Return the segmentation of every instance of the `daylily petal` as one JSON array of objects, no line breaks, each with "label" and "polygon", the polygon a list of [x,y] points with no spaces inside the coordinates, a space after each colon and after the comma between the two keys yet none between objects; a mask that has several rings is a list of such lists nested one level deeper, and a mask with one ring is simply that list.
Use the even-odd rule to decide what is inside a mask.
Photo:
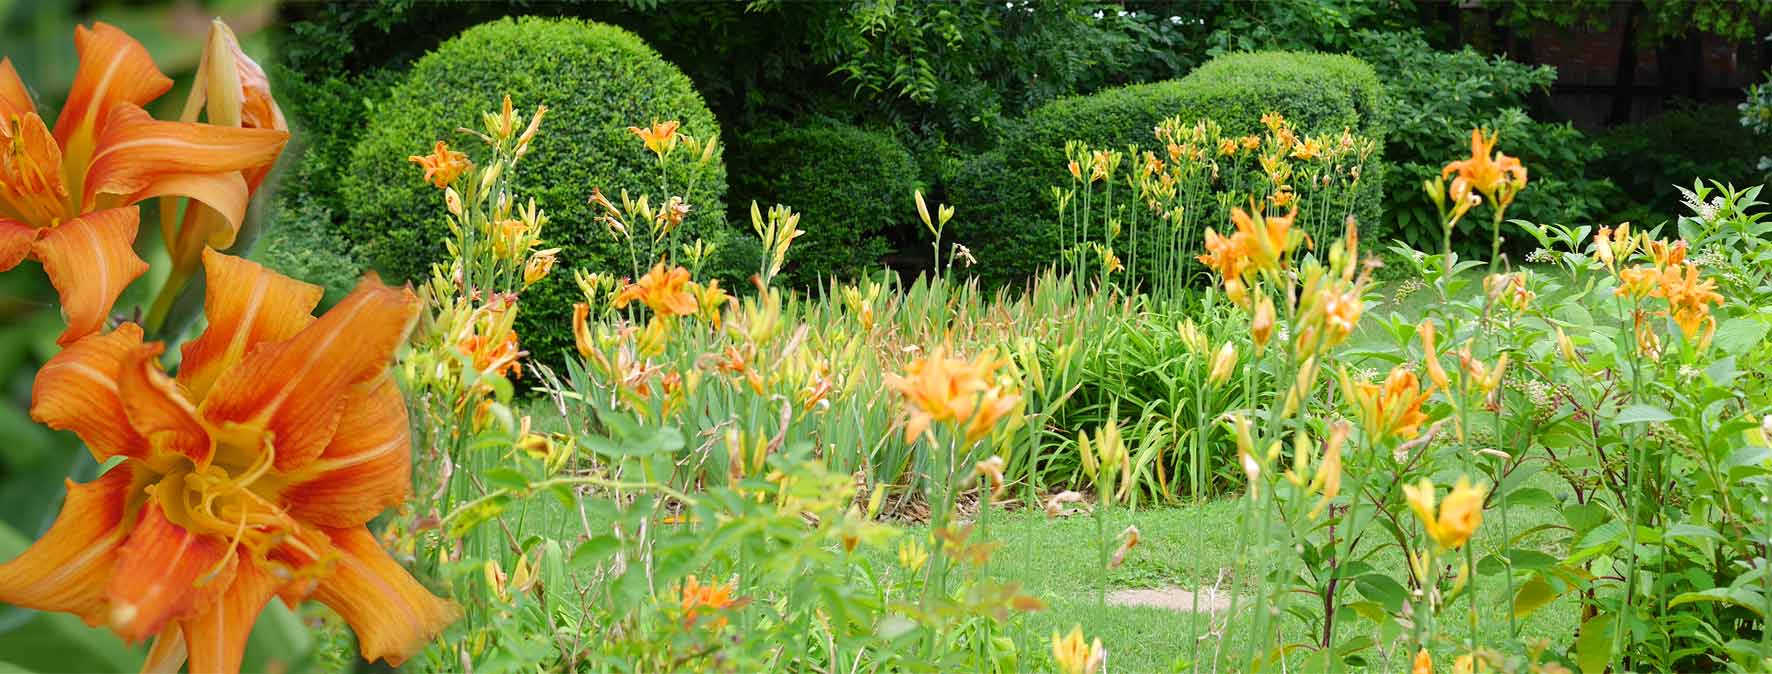
[{"label": "daylily petal", "polygon": [[459,616],[459,609],[451,602],[436,597],[423,587],[388,554],[364,527],[327,531],[340,554],[334,573],[320,583],[314,596],[342,616],[357,635],[362,656],[367,661],[381,659],[396,667],[419,650]]},{"label": "daylily petal", "polygon": [[142,330],[134,323],[124,323],[111,333],[91,336],[74,343],[52,357],[39,371],[34,383],[30,413],[32,419],[58,430],[72,430],[100,462],[117,455],[145,459],[149,456],[149,441],[133,428],[119,394],[117,380],[125,360],[134,349],[142,345]]},{"label": "daylily petal", "polygon": [[141,44],[118,28],[99,21],[89,29],[83,26],[76,28],[75,43],[79,63],[74,82],[55,126],[54,135],[70,160],[65,171],[70,185],[79,185],[113,107],[120,104],[145,105],[171,89],[173,82],[158,70],[147,51]]},{"label": "daylily petal", "polygon": [[276,449],[275,466],[279,472],[292,472],[316,458],[332,439],[350,389],[384,371],[416,318],[419,302],[409,289],[390,288],[371,275],[338,305],[287,341],[258,346],[235,367],[223,374],[200,406],[201,413],[213,426],[262,430],[272,432]]},{"label": "daylily petal", "polygon": [[40,610],[70,612],[94,627],[103,624],[109,616],[105,587],[132,519],[128,503],[135,472],[125,463],[86,484],[67,483],[67,496],[58,517],[46,534],[14,559],[0,565],[0,603]]},{"label": "daylily petal", "polygon": [[313,322],[312,311],[323,295],[323,288],[286,277],[249,260],[206,250],[202,257],[206,280],[204,312],[209,324],[200,336],[184,345],[178,379],[194,400],[202,401],[218,377],[240,362],[253,347],[261,343],[285,341]]},{"label": "daylily petal", "polygon": [[[154,183],[176,176],[226,173],[267,166],[276,160],[290,136],[286,131],[233,128],[214,125],[154,120],[145,110],[133,105],[117,105],[111,112],[88,172],[82,199],[85,208],[92,208],[100,194],[122,195],[129,204],[147,197],[143,194],[166,195],[167,191],[154,189]],[[224,212],[230,223],[238,224],[243,213]]]},{"label": "daylily petal", "polygon": [[189,204],[180,217],[162,217],[162,237],[173,256],[176,268],[188,271],[194,269],[205,246],[224,250],[234,244],[243,215],[250,203],[250,193],[243,175],[238,171],[212,174],[180,174],[163,177],[131,197],[130,201],[137,202],[160,196],[162,213],[177,214],[180,197],[187,197],[199,203]]},{"label": "daylily petal", "polygon": [[411,452],[410,435],[403,396],[391,376],[385,375],[361,385],[348,398],[335,435],[320,457],[303,471],[314,476],[293,485],[283,493],[290,515],[300,520],[328,527],[359,527],[387,508],[403,502],[411,492],[410,462]]},{"label": "daylily petal", "polygon": [[124,357],[116,379],[117,392],[132,427],[147,440],[154,456],[166,453],[177,453],[188,457],[199,466],[207,465],[213,453],[214,446],[207,432],[197,419],[194,408],[179,390],[176,383],[159,368],[158,358],[165,348],[161,342],[152,342],[135,347]]},{"label": "daylily petal", "polygon": [[254,561],[246,560],[239,563],[232,582],[216,604],[206,611],[182,622],[189,655],[189,671],[194,672],[239,672],[248,638],[262,610],[275,593],[279,584],[275,577]]},{"label": "daylily petal", "polygon": [[150,499],[141,519],[117,553],[116,565],[105,592],[110,602],[110,626],[127,641],[134,643],[158,633],[171,621],[191,617],[208,609],[229,585],[236,574],[237,559],[227,542],[216,537],[191,532],[169,520],[157,499]]},{"label": "daylily petal", "polygon": [[100,330],[116,299],[127,286],[148,269],[148,265],[137,256],[132,248],[139,221],[139,210],[129,207],[90,213],[45,230],[33,245],[32,253],[42,264],[48,277],[59,293],[63,312],[70,324],[56,342],[65,346],[80,338]]},{"label": "daylily petal", "polygon": [[17,266],[29,253],[33,243],[37,240],[40,230],[28,224],[0,216],[0,272],[8,271]]},{"label": "daylily petal", "polygon": [[187,658],[187,650],[182,631],[177,623],[167,625],[156,637],[148,652],[142,667],[141,674],[179,674]]},{"label": "daylily petal", "polygon": [[10,120],[13,116],[35,111],[30,95],[9,58],[0,58],[0,119]]}]

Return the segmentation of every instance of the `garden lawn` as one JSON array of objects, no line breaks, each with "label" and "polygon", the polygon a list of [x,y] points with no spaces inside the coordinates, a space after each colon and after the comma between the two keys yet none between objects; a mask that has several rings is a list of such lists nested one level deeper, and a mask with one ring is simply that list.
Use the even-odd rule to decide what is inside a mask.
[{"label": "garden lawn", "polygon": [[[989,536],[1004,546],[992,557],[991,574],[1021,582],[1025,590],[1047,602],[1047,608],[1027,617],[1033,644],[1047,643],[1051,631],[1067,632],[1079,623],[1089,639],[1100,638],[1108,652],[1111,672],[1169,672],[1192,657],[1197,636],[1207,630],[1207,620],[1164,608],[1104,605],[1097,600],[1101,575],[1094,545],[1096,523],[1092,516],[1080,515],[1050,520],[1037,511],[991,513]],[[1119,568],[1105,573],[1109,591],[1139,588],[1210,588],[1222,568],[1227,570],[1222,588],[1231,589],[1233,575],[1251,579],[1236,562],[1238,544],[1246,528],[1239,524],[1241,500],[1223,498],[1198,505],[1137,511],[1112,510],[1107,528],[1110,537],[1133,523],[1142,531],[1141,541]],[[1521,636],[1565,639],[1576,630],[1578,603],[1565,596],[1519,622]],[[1512,606],[1502,575],[1477,575],[1479,630],[1493,637],[1507,632],[1507,607]],[[1560,517],[1550,507],[1516,507],[1510,515],[1509,528],[1514,534],[1545,523],[1560,523]],[[1250,619],[1248,587],[1242,586],[1241,618],[1229,628],[1226,661],[1243,657]],[[1462,599],[1442,613],[1440,634],[1461,641],[1468,633],[1468,604]],[[1502,543],[1501,523],[1493,515],[1485,521],[1474,540],[1479,559]],[[1407,655],[1370,648],[1365,653],[1376,672],[1406,670]],[[1404,562],[1393,546],[1377,550],[1370,563],[1395,578],[1404,578]],[[1280,617],[1281,643],[1301,643],[1313,640],[1299,621],[1290,615]],[[1338,645],[1359,637],[1363,622],[1351,617],[1338,621]],[[1555,477],[1540,475],[1529,482],[1560,496],[1566,489]],[[1198,644],[1201,661],[1209,662],[1218,640],[1210,635]],[[1366,633],[1384,648],[1403,640]],[[1299,650],[1288,664],[1295,668],[1306,654]],[[1361,552],[1372,550],[1377,542],[1370,535]],[[1344,604],[1359,599],[1351,590],[1343,594]]]}]

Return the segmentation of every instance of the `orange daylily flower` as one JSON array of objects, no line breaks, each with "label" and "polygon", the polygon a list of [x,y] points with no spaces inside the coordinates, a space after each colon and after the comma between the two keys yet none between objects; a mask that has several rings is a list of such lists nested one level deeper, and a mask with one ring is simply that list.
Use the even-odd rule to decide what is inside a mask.
[{"label": "orange daylily flower", "polygon": [[1004,363],[989,350],[972,361],[947,356],[945,350],[937,349],[931,356],[908,364],[905,375],[887,374],[884,385],[905,397],[907,413],[905,442],[913,442],[937,421],[951,423],[961,430],[966,443],[971,444],[988,435],[997,422],[1020,404],[1021,396],[1007,391],[995,381],[995,371]]},{"label": "orange daylily flower", "polygon": [[438,139],[435,143],[432,154],[408,156],[408,161],[418,165],[424,170],[423,179],[438,189],[449,187],[464,173],[473,167],[465,153],[449,149],[448,144],[444,141]]},{"label": "orange daylily flower", "polygon": [[1705,327],[1706,339],[1702,341],[1707,344],[1709,334],[1715,330],[1716,320],[1710,313],[1710,304],[1722,305],[1725,299],[1715,291],[1716,283],[1713,279],[1700,279],[1697,267],[1689,262],[1677,267],[1670,267],[1661,276],[1655,294],[1668,302],[1669,312],[1687,340],[1697,337],[1700,327]]},{"label": "orange daylily flower", "polygon": [[[700,583],[695,576],[691,575],[684,580],[681,592],[681,606],[686,624],[694,625],[698,617],[698,612],[710,609],[717,611],[725,609],[735,604],[733,593],[736,589],[736,581],[723,584],[712,583],[708,584]],[[727,623],[727,619],[719,615],[710,624],[710,628],[715,631],[722,629]]]},{"label": "orange daylily flower", "polygon": [[357,632],[363,657],[397,664],[414,653],[457,616],[456,606],[432,595],[383,550],[364,524],[409,496],[411,452],[407,412],[388,365],[418,314],[419,302],[410,290],[389,288],[371,277],[320,319],[309,315],[323,289],[278,275],[251,261],[206,252],[208,330],[183,346],[182,366],[174,379],[157,367],[163,344],[145,341],[134,323],[78,341],[49,360],[36,379],[30,415],[39,423],[78,434],[99,461],[122,460],[94,481],[71,485],[61,514],[44,537],[0,568],[0,603],[75,614],[92,626],[107,625],[131,643],[156,636],[155,655],[189,659],[191,671],[237,671],[254,618],[274,595],[291,605],[311,597],[335,609]]},{"label": "orange daylily flower", "polygon": [[689,271],[681,267],[666,268],[661,261],[639,280],[624,287],[613,297],[613,306],[619,310],[634,301],[641,301],[660,316],[685,316],[697,313],[701,305],[692,290]]},{"label": "orange daylily flower", "polygon": [[1515,194],[1526,186],[1528,178],[1526,169],[1517,158],[1492,151],[1499,134],[1493,132],[1486,133],[1481,129],[1473,129],[1471,136],[1471,155],[1467,159],[1450,162],[1443,168],[1441,178],[1445,179],[1455,174],[1471,188],[1481,193],[1502,208],[1510,204]]},{"label": "orange daylily flower", "polygon": [[1359,406],[1361,428],[1375,444],[1388,437],[1406,440],[1416,437],[1421,423],[1429,418],[1419,409],[1432,393],[1432,389],[1422,390],[1418,378],[1412,369],[1400,366],[1392,369],[1381,385],[1354,380],[1343,369],[1341,379],[1345,398]]},{"label": "orange daylily flower", "polygon": [[158,71],[143,46],[114,26],[100,23],[76,29],[75,43],[80,62],[73,85],[52,133],[8,59],[0,59],[0,271],[8,271],[28,257],[39,260],[60,294],[69,326],[57,341],[64,345],[99,330],[117,297],[147,267],[132,250],[140,215],[130,205],[155,196],[186,196],[217,211],[227,226],[211,235],[211,245],[230,246],[246,208],[251,186],[241,172],[266,167],[277,158],[289,136],[285,131],[154,120],[141,107],[171,89],[173,82]]},{"label": "orange daylily flower", "polygon": [[519,359],[527,353],[519,350],[518,335],[514,330],[506,330],[502,339],[488,339],[477,333],[470,334],[457,344],[458,351],[471,359],[475,370],[484,373],[489,372],[503,376],[508,375],[522,376],[522,367]]},{"label": "orange daylily flower", "polygon": [[677,132],[680,127],[680,122],[673,120],[664,122],[653,121],[649,128],[630,126],[628,130],[640,138],[648,149],[661,158],[677,145],[678,137]]}]

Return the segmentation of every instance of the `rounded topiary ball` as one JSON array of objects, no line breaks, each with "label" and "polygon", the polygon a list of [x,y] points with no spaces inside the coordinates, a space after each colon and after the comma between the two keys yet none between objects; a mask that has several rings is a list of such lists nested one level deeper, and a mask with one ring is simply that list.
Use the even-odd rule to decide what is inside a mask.
[{"label": "rounded topiary ball", "polygon": [[[680,120],[682,132],[702,139],[718,132],[717,122],[688,78],[632,33],[596,22],[527,18],[495,20],[466,30],[417,61],[383,104],[372,110],[340,184],[348,214],[345,235],[360,247],[369,264],[394,281],[422,280],[445,253],[446,231],[442,198],[406,157],[426,153],[438,138],[475,156],[484,156],[481,141],[456,129],[482,129],[481,112],[496,109],[506,94],[526,114],[540,104],[550,108],[532,148],[519,165],[515,193],[521,201],[533,197],[551,220],[542,233],[545,246],[561,248],[561,269],[524,293],[518,326],[525,350],[548,363],[572,349],[570,306],[581,298],[569,271],[579,269],[629,274],[628,250],[601,226],[587,200],[595,186],[618,202],[622,189],[663,202],[656,158],[628,128],[666,120]],[[715,157],[690,196],[693,207],[680,241],[727,236],[723,204],[727,181],[723,160]],[[667,160],[674,190],[678,192],[695,159],[680,147]]]},{"label": "rounded topiary ball", "polygon": [[830,279],[851,279],[879,264],[893,235],[916,237],[914,198],[917,168],[911,153],[892,135],[830,120],[792,126],[778,126],[752,133],[733,146],[733,161],[746,169],[733,177],[731,207],[733,220],[749,218],[749,204],[755,200],[763,210],[776,203],[786,204],[802,215],[799,228],[807,232],[794,242],[785,274],[790,283],[805,288]]}]

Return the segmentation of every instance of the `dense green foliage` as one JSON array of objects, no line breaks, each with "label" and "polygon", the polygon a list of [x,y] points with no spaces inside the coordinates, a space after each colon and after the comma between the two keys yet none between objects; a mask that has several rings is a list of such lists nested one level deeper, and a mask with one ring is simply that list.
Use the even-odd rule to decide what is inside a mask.
[{"label": "dense green foliage", "polygon": [[[1421,188],[1422,181],[1438,176],[1449,150],[1468,146],[1471,128],[1483,127],[1498,130],[1508,150],[1531,166],[1532,179],[1547,188],[1526,191],[1511,211],[1528,220],[1547,222],[1576,222],[1595,215],[1611,187],[1593,176],[1587,165],[1598,159],[1602,151],[1569,125],[1535,121],[1527,112],[1530,96],[1547,90],[1556,77],[1555,68],[1522,64],[1499,57],[1486,57],[1469,48],[1454,52],[1435,51],[1420,34],[1363,31],[1355,41],[1353,52],[1372,65],[1384,82],[1387,101],[1381,112],[1386,126],[1385,231],[1419,247],[1438,248],[1441,235],[1438,213]],[[1471,232],[1484,223],[1464,221],[1453,245],[1474,249],[1488,245],[1489,231]]]},{"label": "dense green foliage", "polygon": [[[542,236],[561,249],[562,264],[569,269],[628,271],[628,252],[605,232],[586,200],[594,187],[617,199],[624,189],[636,195],[658,191],[658,164],[627,127],[657,120],[682,120],[684,133],[707,138],[719,127],[688,80],[631,33],[613,27],[571,20],[505,19],[470,29],[417,62],[384,104],[370,112],[368,128],[353,151],[341,190],[349,213],[345,230],[373,267],[398,280],[420,279],[443,253],[442,199],[405,157],[426,152],[438,136],[457,143],[478,143],[474,137],[448,133],[453,128],[479,128],[479,115],[508,93],[519,108],[547,104],[546,129],[525,161],[525,189],[549,214],[551,222]],[[526,304],[519,327],[527,349],[550,359],[572,345],[567,317],[578,293],[569,274],[555,274],[530,291],[535,301]],[[685,241],[698,233],[718,238],[725,229],[722,208],[727,176],[718,161],[689,199],[698,206],[685,223]],[[677,152],[665,164],[672,176],[683,176],[694,159]]]},{"label": "dense green foliage", "polygon": [[[1231,55],[1212,60],[1183,79],[1111,89],[1090,96],[1061,99],[1034,110],[1007,130],[999,150],[976,158],[959,174],[950,189],[960,241],[972,247],[987,278],[1006,279],[1026,275],[1054,257],[1058,244],[1050,187],[1067,183],[1064,143],[1078,139],[1096,148],[1154,147],[1153,129],[1166,118],[1217,120],[1230,135],[1259,133],[1262,114],[1275,110],[1290,120],[1299,134],[1337,134],[1344,130],[1379,139],[1384,132],[1379,115],[1384,95],[1373,69],[1348,56],[1276,52]],[[1379,181],[1368,180],[1354,212],[1362,223],[1378,221]]]},{"label": "dense green foliage", "polygon": [[802,215],[800,227],[807,233],[795,242],[793,262],[784,272],[790,283],[806,287],[828,278],[851,278],[877,264],[889,249],[888,238],[915,236],[912,194],[916,187],[917,168],[910,153],[890,134],[833,122],[817,122],[809,124],[775,127],[734,143],[731,158],[734,165],[746,168],[732,178],[730,219],[735,223],[749,220],[749,204],[755,201],[763,208],[778,203],[791,206]]},{"label": "dense green foliage", "polygon": [[1614,182],[1622,192],[1614,217],[1651,225],[1675,219],[1681,187],[1690,187],[1696,179],[1713,180],[1742,187],[1758,183],[1761,176],[1757,163],[1769,140],[1738,123],[1739,114],[1734,106],[1718,104],[1678,108],[1644,120],[1608,129],[1595,137],[1605,154],[1593,168]]},{"label": "dense green foliage", "polygon": [[333,227],[333,214],[309,195],[298,195],[277,200],[270,215],[272,224],[257,243],[252,257],[269,268],[285,275],[324,287],[322,308],[329,307],[342,299],[357,283],[365,268],[350,246]]}]

